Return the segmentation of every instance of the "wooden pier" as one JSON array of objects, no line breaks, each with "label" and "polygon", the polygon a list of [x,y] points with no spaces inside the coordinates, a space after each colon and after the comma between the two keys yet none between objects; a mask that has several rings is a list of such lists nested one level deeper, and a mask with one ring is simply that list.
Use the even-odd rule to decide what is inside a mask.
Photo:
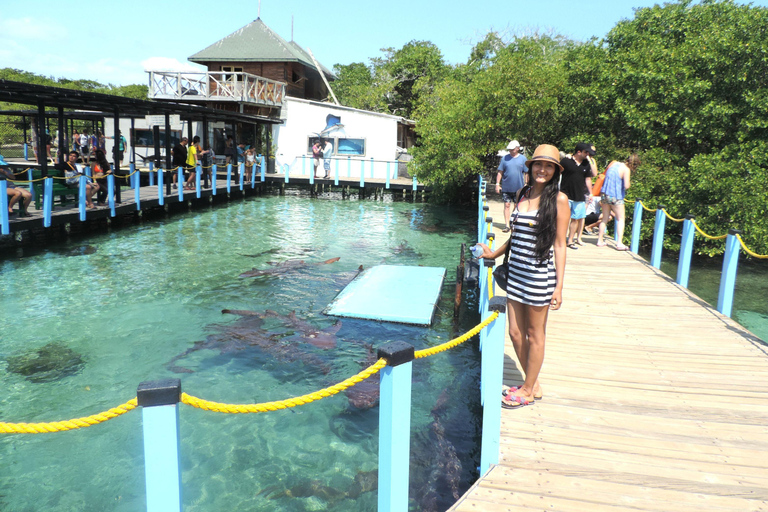
[{"label": "wooden pier", "polygon": [[[562,309],[549,314],[545,361],[540,379],[545,397],[534,405],[502,411],[500,464],[492,467],[450,510],[483,512],[538,510],[565,511],[737,511],[768,510],[768,345],[632,253],[596,247],[596,236],[584,236],[585,246],[568,250]],[[509,386],[522,382],[514,352],[507,334],[504,380]],[[490,201],[490,215],[500,244],[508,236],[501,233],[503,204]]]}]

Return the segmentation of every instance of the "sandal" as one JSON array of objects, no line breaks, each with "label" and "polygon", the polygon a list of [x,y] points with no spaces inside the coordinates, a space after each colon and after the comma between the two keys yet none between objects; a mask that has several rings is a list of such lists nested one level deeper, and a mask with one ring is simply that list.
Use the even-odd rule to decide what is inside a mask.
[{"label": "sandal", "polygon": [[625,245],[621,244],[623,245],[616,246],[615,250],[616,249],[618,251],[628,251],[629,249],[629,247]]},{"label": "sandal", "polygon": [[595,245],[597,245],[597,247],[605,247],[606,245],[606,243],[604,242],[599,242]]},{"label": "sandal", "polygon": [[510,228],[508,227],[506,227],[502,229],[503,234],[504,233],[506,233],[510,232]]},{"label": "sandal", "polygon": [[577,250],[578,248],[575,243],[572,243],[567,245],[567,247],[571,249]]},{"label": "sandal", "polygon": [[502,408],[512,409],[525,406],[534,404],[533,398],[528,399],[528,398],[520,396],[511,396],[513,397],[503,398],[501,402]]},{"label": "sandal", "polygon": [[[507,398],[509,397],[511,391],[513,397],[516,391],[521,388],[517,386],[508,387],[503,385],[502,390],[502,397]],[[534,400],[541,400],[543,397],[543,393],[540,388],[538,393],[534,392],[533,396]]]}]

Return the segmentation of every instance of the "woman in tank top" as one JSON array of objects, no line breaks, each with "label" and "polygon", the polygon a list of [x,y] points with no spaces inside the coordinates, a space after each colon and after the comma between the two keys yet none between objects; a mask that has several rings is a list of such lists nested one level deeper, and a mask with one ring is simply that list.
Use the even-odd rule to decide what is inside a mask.
[{"label": "woman in tank top", "polygon": [[562,167],[559,162],[559,152],[555,146],[541,144],[526,163],[529,185],[517,192],[515,199],[516,205],[511,215],[512,234],[509,240],[493,252],[485,244],[479,244],[485,249],[482,257],[495,259],[505,254],[509,249],[507,296],[507,313],[509,320],[509,333],[522,369],[525,374],[525,381],[521,386],[510,388],[504,392],[502,403],[503,407],[511,408],[532,404],[534,400],[542,397],[542,391],[538,379],[544,356],[546,325],[549,310],[558,310],[562,304],[562,292],[566,255],[566,234],[570,217],[570,211],[567,196],[559,191],[558,184]]},{"label": "woman in tank top", "polygon": [[625,251],[629,248],[622,243],[625,224],[625,213],[624,200],[627,190],[630,186],[630,174],[640,163],[639,157],[633,153],[625,162],[611,161],[605,171],[605,178],[601,190],[601,206],[603,213],[599,228],[597,246],[602,247],[606,246],[604,239],[607,223],[613,213],[615,220],[615,227],[619,238],[615,250]]}]

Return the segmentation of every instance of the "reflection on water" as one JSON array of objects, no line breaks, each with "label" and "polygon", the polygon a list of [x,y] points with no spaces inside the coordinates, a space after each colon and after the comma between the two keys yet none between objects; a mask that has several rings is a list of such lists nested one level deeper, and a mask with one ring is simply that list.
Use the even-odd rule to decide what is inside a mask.
[{"label": "reflection on water", "polygon": [[[184,392],[221,403],[256,403],[297,396],[343,380],[367,365],[375,348],[390,341],[406,341],[419,348],[437,345],[472,327],[479,319],[472,314],[453,326],[451,290],[459,245],[472,237],[475,211],[399,203],[329,201],[284,197],[267,197],[142,225],[0,262],[3,319],[0,347],[0,422],[42,422],[88,416],[134,398],[137,385],[144,380],[181,377]],[[262,414],[226,415],[181,406],[183,503],[187,511],[276,510],[376,510],[378,397],[365,387],[356,393],[340,394],[306,406]],[[71,432],[0,437],[0,511],[142,510],[145,502],[140,411],[134,411],[104,424]],[[413,506],[423,510],[443,510],[474,481],[479,460],[478,357],[474,342],[414,363],[411,496]],[[326,317],[321,312],[358,270],[382,263],[447,267],[448,273],[433,328],[427,328]],[[281,271],[238,277],[253,269]]]}]

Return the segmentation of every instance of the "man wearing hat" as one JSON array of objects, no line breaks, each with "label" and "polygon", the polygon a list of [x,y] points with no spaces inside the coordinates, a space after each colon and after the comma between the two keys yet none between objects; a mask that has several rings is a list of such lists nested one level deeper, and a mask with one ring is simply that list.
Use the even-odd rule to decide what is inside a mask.
[{"label": "man wearing hat", "polygon": [[501,193],[504,204],[504,215],[505,227],[502,231],[506,233],[510,231],[510,226],[509,228],[511,203],[515,193],[525,185],[525,181],[527,174],[526,159],[520,152],[520,143],[516,140],[512,140],[507,147],[509,154],[502,157],[498,168],[496,183],[496,193]]},{"label": "man wearing hat", "polygon": [[596,167],[590,157],[590,151],[593,156],[595,151],[594,146],[580,141],[576,146],[572,157],[563,158],[560,163],[563,167],[560,189],[568,198],[571,211],[571,219],[568,232],[567,246],[572,249],[578,249],[577,244],[582,245],[581,236],[586,215],[586,197],[591,194],[585,182],[596,174]]}]

